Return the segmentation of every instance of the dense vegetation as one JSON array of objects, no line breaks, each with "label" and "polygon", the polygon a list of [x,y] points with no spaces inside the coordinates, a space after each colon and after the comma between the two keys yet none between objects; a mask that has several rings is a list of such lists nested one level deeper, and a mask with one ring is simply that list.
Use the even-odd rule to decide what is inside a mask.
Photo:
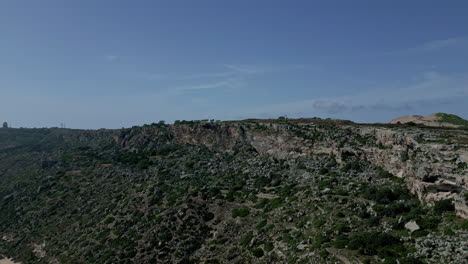
[{"label": "dense vegetation", "polygon": [[437,113],[436,116],[440,117],[440,118],[439,122],[450,123],[448,124],[458,125],[463,127],[468,128],[468,120],[466,120],[458,116],[451,114],[441,113]]}]

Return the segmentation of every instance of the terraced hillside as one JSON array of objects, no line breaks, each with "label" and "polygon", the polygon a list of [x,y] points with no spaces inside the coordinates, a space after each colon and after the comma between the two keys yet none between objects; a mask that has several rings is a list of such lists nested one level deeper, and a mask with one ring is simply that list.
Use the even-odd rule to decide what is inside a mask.
[{"label": "terraced hillside", "polygon": [[468,131],[461,129],[441,129],[400,125],[360,125],[345,121],[310,119],[250,120],[231,122],[179,122],[171,126],[161,123],[126,129],[92,131],[60,129],[0,129],[0,255],[25,263],[381,263],[466,263],[468,251],[468,144]]}]

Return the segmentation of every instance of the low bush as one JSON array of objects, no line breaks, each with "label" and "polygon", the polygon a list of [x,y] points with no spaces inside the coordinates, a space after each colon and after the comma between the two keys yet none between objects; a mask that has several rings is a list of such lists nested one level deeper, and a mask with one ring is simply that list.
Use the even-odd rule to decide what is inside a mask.
[{"label": "low bush", "polygon": [[315,236],[314,243],[312,245],[313,248],[321,248],[325,243],[330,241],[330,238],[321,234]]},{"label": "low bush", "polygon": [[250,212],[249,208],[245,207],[241,207],[239,208],[233,208],[231,213],[233,218],[240,217],[244,217],[249,215],[250,213]]},{"label": "low bush", "polygon": [[459,228],[463,230],[468,231],[468,220],[463,220],[463,221],[459,226]]},{"label": "low bush", "polygon": [[242,237],[240,241],[240,245],[243,246],[247,246],[252,239],[253,237],[253,233],[254,232],[250,231]]},{"label": "low bush", "polygon": [[402,199],[406,199],[410,198],[410,196],[407,190],[403,190],[402,188],[395,188],[376,186],[370,186],[363,191],[363,197],[370,200],[373,200],[381,204],[388,204],[396,200]]},{"label": "low bush", "polygon": [[[399,239],[389,234],[378,232],[362,232],[360,233],[356,233],[351,236],[348,245],[348,249],[355,250],[359,250],[360,253],[366,255],[375,255],[379,252],[385,251],[391,249],[389,248],[400,243]],[[388,252],[383,252],[385,256],[388,255]]]},{"label": "low bush", "polygon": [[258,229],[260,229],[264,227],[265,225],[266,227],[267,221],[268,220],[263,220],[257,224],[256,227]]},{"label": "low bush", "polygon": [[356,161],[349,162],[344,165],[339,171],[346,172],[353,170],[359,172],[361,171],[361,164],[360,166],[359,161],[355,160]]},{"label": "low bush", "polygon": [[441,200],[436,202],[433,208],[434,212],[439,215],[445,212],[452,211],[456,210],[455,209],[452,199],[447,199],[445,200]]},{"label": "low bush", "polygon": [[206,222],[207,222],[211,221],[215,217],[213,213],[209,212],[208,212],[203,216],[203,220]]},{"label": "low bush", "polygon": [[265,242],[264,246],[264,250],[267,252],[269,252],[273,250],[274,248],[274,246],[272,242]]},{"label": "low bush", "polygon": [[329,171],[327,168],[321,168],[318,173],[318,174],[323,175],[327,174]]},{"label": "low bush", "polygon": [[260,258],[264,256],[264,251],[260,248],[256,248],[252,250],[252,253],[255,257]]},{"label": "low bush", "polygon": [[345,236],[338,236],[332,244],[333,247],[336,248],[345,248],[348,243],[349,243],[349,239]]},{"label": "low bush", "polygon": [[376,169],[377,173],[378,176],[382,178],[389,178],[393,176],[393,175],[381,167],[377,167]]},{"label": "low bush", "polygon": [[280,198],[274,198],[270,200],[269,199],[268,205],[273,209],[281,207],[283,204],[283,200]]}]

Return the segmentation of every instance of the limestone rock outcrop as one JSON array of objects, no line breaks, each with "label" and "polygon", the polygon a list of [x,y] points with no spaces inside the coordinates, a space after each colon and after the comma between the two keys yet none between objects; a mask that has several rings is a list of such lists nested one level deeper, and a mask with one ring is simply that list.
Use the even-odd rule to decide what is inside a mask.
[{"label": "limestone rock outcrop", "polygon": [[462,130],[387,127],[367,125],[338,125],[317,124],[313,122],[295,123],[254,122],[250,123],[232,123],[204,124],[197,126],[171,126],[170,136],[179,142],[194,144],[200,144],[210,148],[232,152],[239,147],[249,147],[260,153],[265,153],[280,159],[305,155],[312,153],[325,153],[335,155],[338,162],[344,163],[343,156],[352,155],[368,160],[372,165],[381,167],[398,177],[404,178],[410,190],[419,197],[421,201],[433,204],[434,202],[445,199],[454,199],[457,214],[461,217],[468,218],[468,205],[462,196],[468,189],[468,145],[455,143],[452,138],[466,137],[466,132]]}]

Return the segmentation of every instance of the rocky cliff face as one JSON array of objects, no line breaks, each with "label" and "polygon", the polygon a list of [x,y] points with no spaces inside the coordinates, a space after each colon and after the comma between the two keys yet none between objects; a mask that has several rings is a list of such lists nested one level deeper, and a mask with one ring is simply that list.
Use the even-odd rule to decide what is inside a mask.
[{"label": "rocky cliff face", "polygon": [[231,152],[240,147],[250,147],[261,153],[265,153],[281,159],[292,158],[305,155],[322,153],[333,154],[337,157],[337,162],[344,163],[342,156],[353,155],[368,160],[371,164],[382,167],[396,176],[405,179],[411,192],[417,195],[421,201],[429,203],[445,199],[454,199],[457,214],[461,217],[468,218],[468,208],[467,203],[462,197],[468,190],[468,146],[466,142],[468,132],[461,130],[451,130],[435,129],[368,126],[354,125],[339,125],[304,123],[262,123],[241,123],[205,124],[194,126],[181,125],[171,127],[170,133],[175,140],[182,143],[199,144],[213,149]]}]

